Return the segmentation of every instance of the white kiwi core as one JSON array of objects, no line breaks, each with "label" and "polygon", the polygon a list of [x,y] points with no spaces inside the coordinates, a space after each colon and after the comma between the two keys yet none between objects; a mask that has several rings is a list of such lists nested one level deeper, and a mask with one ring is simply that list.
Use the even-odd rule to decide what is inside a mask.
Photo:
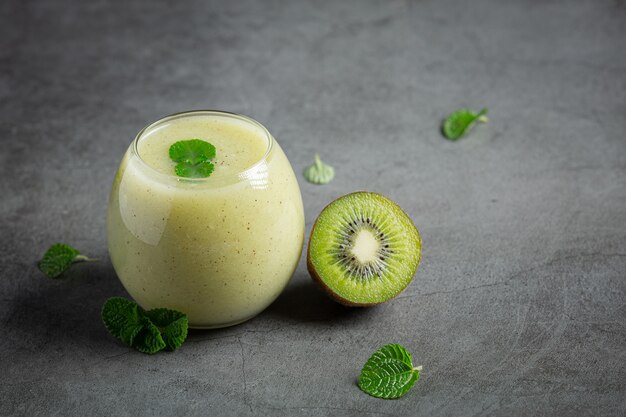
[{"label": "white kiwi core", "polygon": [[354,239],[352,247],[350,250],[351,254],[362,264],[367,264],[374,261],[378,258],[378,253],[380,249],[380,243],[372,233],[368,230],[362,228],[358,233]]}]

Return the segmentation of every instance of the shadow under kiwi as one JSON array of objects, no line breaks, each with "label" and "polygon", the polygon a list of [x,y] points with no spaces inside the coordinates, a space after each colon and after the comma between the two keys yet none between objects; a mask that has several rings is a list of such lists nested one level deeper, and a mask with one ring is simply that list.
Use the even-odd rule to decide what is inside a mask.
[{"label": "shadow under kiwi", "polygon": [[304,272],[296,275],[288,286],[279,297],[262,315],[276,319],[283,320],[305,322],[356,320],[370,315],[372,308],[352,307],[345,306],[332,299],[318,284],[314,282],[306,272]]},{"label": "shadow under kiwi", "polygon": [[296,273],[290,283],[278,298],[265,310],[257,316],[243,323],[229,327],[213,329],[189,329],[188,340],[195,342],[235,337],[249,331],[258,332],[270,331],[285,325],[294,325],[315,328],[321,323],[339,324],[345,322],[357,322],[371,320],[375,312],[375,308],[348,307],[338,303],[328,295],[305,273]]}]

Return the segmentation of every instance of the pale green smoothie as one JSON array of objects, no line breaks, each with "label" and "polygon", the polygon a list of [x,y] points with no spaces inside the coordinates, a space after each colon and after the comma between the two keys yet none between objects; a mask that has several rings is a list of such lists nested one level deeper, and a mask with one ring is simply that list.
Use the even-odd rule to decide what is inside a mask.
[{"label": "pale green smoothie", "polygon": [[[264,127],[248,118],[219,112],[191,112],[165,118],[142,131],[126,153],[113,183],[108,213],[108,241],[110,257],[120,280],[133,298],[144,308],[168,307],[187,313],[191,327],[206,328],[229,326],[247,320],[264,310],[285,288],[297,265],[302,249],[304,233],[304,216],[301,196],[295,175],[283,151]],[[176,141],[200,138],[216,146],[215,170],[209,178],[187,179],[174,176],[174,163],[168,156],[169,147]]]}]

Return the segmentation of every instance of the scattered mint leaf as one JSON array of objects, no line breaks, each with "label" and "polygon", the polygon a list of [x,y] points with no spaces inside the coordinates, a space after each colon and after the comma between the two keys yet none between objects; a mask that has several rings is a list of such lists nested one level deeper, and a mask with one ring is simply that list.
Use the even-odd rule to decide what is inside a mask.
[{"label": "scattered mint leaf", "polygon": [[143,353],[152,354],[156,353],[164,349],[166,345],[160,332],[157,326],[152,323],[149,318],[143,316],[141,319],[142,326],[141,330],[134,339],[132,346],[137,350]]},{"label": "scattered mint leaf", "polygon": [[303,174],[306,180],[311,183],[321,185],[326,184],[333,180],[335,173],[333,167],[322,162],[318,154],[315,154],[315,160],[313,164],[309,166],[304,170]]},{"label": "scattered mint leaf", "polygon": [[419,378],[422,366],[414,367],[412,363],[412,358],[409,352],[405,348],[398,344],[389,344],[382,347],[373,354],[365,364],[359,377],[358,384],[361,390],[372,396],[380,398],[389,399],[399,398],[408,392]]},{"label": "scattered mint leaf", "polygon": [[152,354],[165,349],[174,350],[181,346],[187,337],[188,327],[188,320],[186,315],[178,311],[162,308],[146,311],[133,301],[119,297],[108,298],[104,305],[101,314],[103,322],[109,333],[126,345],[132,347],[141,352]]},{"label": "scattered mint leaf", "polygon": [[145,314],[150,320],[155,325],[159,328],[167,349],[172,351],[180,347],[187,337],[188,329],[188,320],[186,315],[177,311],[164,308],[157,308],[145,312]]},{"label": "scattered mint leaf", "polygon": [[187,162],[183,162],[179,163],[175,166],[175,171],[177,176],[181,177],[194,178],[204,178],[210,176],[214,169],[214,165],[211,162],[206,161],[196,164],[192,164]]},{"label": "scattered mint leaf", "polygon": [[57,278],[71,266],[74,262],[89,261],[96,261],[83,255],[77,250],[66,244],[58,243],[51,246],[42,257],[38,264],[39,269],[47,276],[51,278]]},{"label": "scattered mint leaf", "polygon": [[459,139],[469,132],[469,131],[475,123],[477,121],[484,123],[488,122],[488,118],[486,117],[487,109],[483,108],[480,112],[476,113],[468,109],[463,108],[450,114],[444,121],[442,127],[442,132],[445,137],[450,140],[455,141]]},{"label": "scattered mint leaf", "polygon": [[172,160],[177,163],[174,170],[177,176],[189,178],[204,178],[210,176],[214,169],[214,164],[208,161],[215,157],[216,153],[216,149],[214,145],[200,139],[192,139],[175,142],[169,149],[169,155]]},{"label": "scattered mint leaf", "polygon": [[125,344],[129,346],[133,346],[134,339],[140,333],[144,326],[142,319],[142,310],[135,302],[119,297],[114,297],[108,299],[104,304],[101,315],[104,323],[109,333],[117,338]]},{"label": "scattered mint leaf", "polygon": [[175,162],[186,162],[192,164],[197,164],[214,158],[216,154],[216,149],[214,145],[200,139],[192,139],[175,142],[169,149],[169,157]]}]

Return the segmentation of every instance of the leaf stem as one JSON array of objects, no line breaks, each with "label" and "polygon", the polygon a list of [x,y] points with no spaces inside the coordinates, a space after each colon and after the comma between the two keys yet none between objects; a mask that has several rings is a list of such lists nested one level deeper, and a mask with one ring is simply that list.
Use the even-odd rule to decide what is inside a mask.
[{"label": "leaf stem", "polygon": [[99,261],[99,259],[95,258],[90,258],[84,255],[80,254],[74,257],[73,262],[92,262]]},{"label": "leaf stem", "polygon": [[422,371],[422,368],[424,368],[420,365],[415,367],[412,369],[415,371]]},{"label": "leaf stem", "polygon": [[320,157],[318,153],[316,153],[315,156],[315,164],[318,169],[321,169],[322,165],[322,163]]},{"label": "leaf stem", "polygon": [[477,121],[481,122],[482,123],[487,123],[489,120],[490,119],[486,116],[487,110],[486,108],[483,108],[479,113],[477,116]]}]

